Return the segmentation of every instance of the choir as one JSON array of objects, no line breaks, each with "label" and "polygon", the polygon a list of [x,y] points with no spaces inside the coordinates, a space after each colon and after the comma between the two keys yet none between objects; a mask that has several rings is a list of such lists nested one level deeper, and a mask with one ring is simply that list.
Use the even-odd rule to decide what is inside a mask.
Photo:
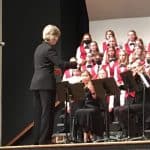
[{"label": "choir", "polygon": [[[150,85],[150,43],[147,47],[145,46],[142,38],[139,38],[135,30],[130,30],[127,34],[127,41],[125,41],[123,45],[118,45],[117,38],[113,30],[107,30],[105,34],[105,39],[99,43],[101,45],[101,49],[99,48],[97,41],[94,41],[90,33],[85,33],[82,38],[81,42],[76,51],[75,57],[70,58],[70,62],[76,62],[76,68],[72,69],[65,70],[61,81],[67,81],[72,84],[84,81],[85,87],[85,96],[84,104],[82,108],[78,108],[75,113],[75,120],[83,133],[83,142],[87,142],[92,141],[94,136],[98,137],[99,135],[95,131],[99,130],[105,132],[104,126],[105,122],[105,118],[101,116],[103,116],[104,111],[99,112],[98,108],[101,103],[94,105],[98,98],[91,81],[93,80],[113,77],[120,91],[119,95],[111,95],[106,97],[106,101],[109,103],[107,109],[109,113],[113,114],[111,120],[111,121],[118,120],[122,128],[119,130],[123,131],[123,137],[129,136],[127,132],[128,128],[127,113],[126,108],[130,101],[130,107],[135,106],[134,104],[142,104],[143,98],[145,98],[146,107],[149,103],[148,96],[150,92],[149,89],[149,85],[146,89],[145,97],[143,97],[143,81],[140,77],[141,73],[146,80]],[[121,73],[128,72],[126,71],[131,71],[134,79],[138,86],[138,90],[131,90],[127,88],[122,78]],[[137,111],[139,115],[139,111],[135,107],[135,111],[130,112],[133,118],[137,118]],[[88,83],[85,83],[85,76],[87,76]],[[102,139],[102,132],[101,131],[100,135]],[[149,115],[147,115],[147,121]],[[138,117],[135,122],[139,119]],[[99,123],[99,118],[100,120],[101,123]],[[145,110],[148,111],[148,109]]]}]

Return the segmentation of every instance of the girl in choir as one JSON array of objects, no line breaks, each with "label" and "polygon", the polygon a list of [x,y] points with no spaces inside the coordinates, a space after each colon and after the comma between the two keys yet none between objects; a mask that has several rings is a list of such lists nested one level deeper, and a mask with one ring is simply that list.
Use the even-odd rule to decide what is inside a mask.
[{"label": "girl in choir", "polygon": [[103,53],[103,55],[108,48],[109,44],[108,40],[109,42],[110,37],[112,37],[116,39],[115,34],[113,30],[107,30],[105,33],[105,39],[102,43],[102,48],[101,53]]},{"label": "girl in choir", "polygon": [[121,85],[123,81],[122,80],[120,74],[121,73],[127,71],[128,61],[128,56],[125,50],[120,50],[119,55],[116,66],[114,68],[114,77],[118,85]]},{"label": "girl in choir", "polygon": [[144,64],[145,54],[145,52],[143,48],[139,46],[137,47],[135,47],[135,49],[133,53],[131,55],[130,53],[129,60],[130,65],[131,64],[135,62],[137,60],[141,61],[139,62],[143,64]]},{"label": "girl in choir", "polygon": [[86,70],[90,73],[93,78],[95,75],[95,73],[93,69],[94,63],[94,61],[91,53],[87,53],[86,60],[85,64],[80,67],[82,72]]},{"label": "girl in choir", "polygon": [[114,68],[117,64],[117,60],[116,51],[114,47],[113,46],[109,46],[111,47],[108,47],[108,52],[104,54],[103,60],[102,64],[106,65],[106,69],[108,73],[108,77],[113,77],[114,75]]},{"label": "girl in choir", "polygon": [[147,51],[150,52],[150,42],[149,42],[147,47]]},{"label": "girl in choir", "polygon": [[74,68],[72,68],[65,70],[63,74],[62,81],[69,81],[67,80],[73,76],[73,73],[76,68],[77,70],[77,59],[75,57],[71,57],[69,61],[73,63],[74,63]]},{"label": "girl in choir", "polygon": [[80,45],[77,49],[76,54],[77,61],[81,64],[84,64],[86,57],[87,53],[91,52],[90,51],[89,44],[91,43],[92,39],[91,35],[89,34],[91,33],[85,33],[82,38]]},{"label": "girl in choir", "polygon": [[85,98],[84,98],[82,107],[81,108],[76,110],[75,115],[75,125],[78,129],[83,131],[83,138],[84,142],[89,142],[93,141],[93,136],[96,135],[102,136],[103,132],[103,118],[100,109],[99,102],[96,95],[96,92],[91,80],[91,76],[89,72],[88,71],[84,71],[81,75],[82,79],[82,83],[84,83]]},{"label": "girl in choir", "polygon": [[120,102],[120,106],[124,106],[125,105],[125,101],[127,94],[126,90],[122,87],[124,87],[124,83],[120,74],[127,71],[128,69],[127,64],[128,66],[128,56],[125,50],[121,50],[119,53],[118,62],[114,69],[114,78],[118,86],[119,88],[120,86],[120,99],[119,97]]},{"label": "girl in choir", "polygon": [[98,53],[95,57],[95,61],[94,59],[95,64],[92,69],[93,69],[95,75],[91,78],[93,79],[97,79],[98,77],[99,70],[103,68],[105,69],[106,65],[104,65],[102,64],[103,56],[102,54]]},{"label": "girl in choir", "polygon": [[92,41],[90,44],[90,53],[92,54],[93,60],[98,53],[99,55],[99,49],[98,45],[96,41]]},{"label": "girl in choir", "polygon": [[128,36],[128,40],[127,41],[124,45],[124,49],[125,49],[128,55],[130,55],[134,50],[136,43],[137,37],[138,39],[137,34],[135,30],[130,30],[127,35]]},{"label": "girl in choir", "polygon": [[145,63],[144,64],[145,72],[150,79],[150,52],[147,51],[145,57]]},{"label": "girl in choir", "polygon": [[137,47],[141,47],[145,52],[145,48],[144,43],[142,38],[137,38],[136,43],[135,41],[135,46]]}]

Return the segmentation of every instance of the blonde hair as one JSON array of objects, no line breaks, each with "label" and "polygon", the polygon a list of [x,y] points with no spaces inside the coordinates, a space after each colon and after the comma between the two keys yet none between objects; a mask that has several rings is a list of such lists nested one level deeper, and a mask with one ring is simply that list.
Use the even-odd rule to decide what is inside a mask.
[{"label": "blonde hair", "polygon": [[[124,49],[121,49],[119,52],[118,60],[118,64],[121,65],[121,64],[128,65],[129,61],[129,57],[127,53]],[[125,60],[122,62],[120,59],[120,54],[123,53],[124,53],[125,57]]]},{"label": "blonde hair", "polygon": [[55,36],[60,37],[61,33],[59,28],[57,26],[53,25],[46,25],[43,30],[43,36],[42,37],[44,41],[49,41],[51,35]]}]

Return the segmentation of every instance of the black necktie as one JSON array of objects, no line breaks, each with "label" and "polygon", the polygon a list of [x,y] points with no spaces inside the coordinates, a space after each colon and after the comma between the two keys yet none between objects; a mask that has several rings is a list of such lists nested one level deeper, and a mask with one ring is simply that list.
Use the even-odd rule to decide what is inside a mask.
[{"label": "black necktie", "polygon": [[92,68],[92,65],[88,65],[85,67],[89,68]]},{"label": "black necktie", "polygon": [[89,46],[87,45],[83,48],[88,49],[89,49]]},{"label": "black necktie", "polygon": [[98,65],[97,71],[97,75],[100,69],[100,65]]}]

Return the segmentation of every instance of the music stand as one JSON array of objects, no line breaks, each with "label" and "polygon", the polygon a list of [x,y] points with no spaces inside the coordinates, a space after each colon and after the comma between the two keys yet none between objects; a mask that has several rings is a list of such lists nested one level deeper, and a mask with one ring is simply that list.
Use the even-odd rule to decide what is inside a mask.
[{"label": "music stand", "polygon": [[137,75],[139,75],[143,85],[143,101],[142,114],[142,139],[146,139],[145,134],[145,104],[146,92],[145,94],[146,88],[150,88],[150,85],[148,81],[144,75],[145,74],[140,73]]},{"label": "music stand", "polygon": [[121,76],[124,83],[124,86],[126,90],[133,91],[138,91],[138,87],[136,82],[132,74],[132,71],[128,71],[120,73]]},{"label": "music stand", "polygon": [[119,93],[119,89],[114,79],[115,78],[103,78],[105,79],[100,79],[94,80],[92,81],[95,89],[96,90],[96,94],[100,99],[101,97],[103,101],[104,100],[106,116],[105,114],[106,119],[105,117],[106,121],[105,120],[106,127],[106,133],[107,139],[105,140],[113,140],[115,139],[110,139],[109,132],[109,126],[108,122],[109,120],[108,105],[106,101],[107,96],[111,95],[115,95]]},{"label": "music stand", "polygon": [[146,92],[145,94],[146,88],[150,88],[150,86],[149,82],[146,77],[143,73],[139,72],[138,74],[137,72],[137,75],[140,79],[142,83],[143,88],[142,101],[143,99],[142,106],[142,136],[134,138],[131,139],[134,140],[143,140],[147,139],[145,136],[145,102],[146,98],[145,100],[146,96]]},{"label": "music stand", "polygon": [[[129,92],[134,91],[138,91],[138,87],[136,82],[132,74],[132,71],[128,71],[120,73],[121,76],[124,83],[124,87],[128,94],[129,96]],[[128,103],[128,111],[127,109],[128,113],[128,130],[127,135],[128,133],[127,138],[128,139],[130,139],[130,115],[129,117],[130,113],[130,102],[128,101],[127,105]]]},{"label": "music stand", "polygon": [[58,99],[59,100],[62,102],[65,102],[66,100],[66,94],[68,94],[69,90],[68,92],[68,88],[69,84],[68,81],[63,81],[65,82],[58,82],[56,86],[56,91]]},{"label": "music stand", "polygon": [[79,100],[84,98],[84,92],[85,94],[84,89],[84,84],[82,83],[77,83],[73,84],[69,84],[69,86],[70,94],[71,94],[73,99],[78,101]]},{"label": "music stand", "polygon": [[66,143],[70,142],[68,135],[67,128],[67,122],[68,118],[67,109],[67,104],[69,100],[69,90],[68,86],[69,88],[69,83],[66,81],[62,82],[58,82],[56,86],[56,91],[58,99],[62,102],[65,102],[65,114],[64,125],[66,137]]},{"label": "music stand", "polygon": [[[83,100],[85,96],[84,88],[84,84],[82,83],[76,83],[74,84],[69,84],[69,90],[73,100],[77,103],[81,100]],[[71,126],[70,130],[71,136],[71,141],[75,141],[76,143],[77,139],[77,133],[75,127],[74,120],[74,116],[72,114],[72,109],[70,112],[70,119],[71,117],[70,122],[70,128]]]},{"label": "music stand", "polygon": [[[103,79],[95,79],[97,80],[92,80],[93,85],[95,89],[96,95],[100,100],[105,100],[106,94],[106,92],[103,86]],[[104,105],[105,103],[105,101],[101,101],[103,102]]]},{"label": "music stand", "polygon": [[109,77],[111,78],[107,78],[103,79],[103,82],[104,88],[106,91],[107,95],[115,95],[119,93],[120,91],[116,83],[116,82],[113,77]]}]

